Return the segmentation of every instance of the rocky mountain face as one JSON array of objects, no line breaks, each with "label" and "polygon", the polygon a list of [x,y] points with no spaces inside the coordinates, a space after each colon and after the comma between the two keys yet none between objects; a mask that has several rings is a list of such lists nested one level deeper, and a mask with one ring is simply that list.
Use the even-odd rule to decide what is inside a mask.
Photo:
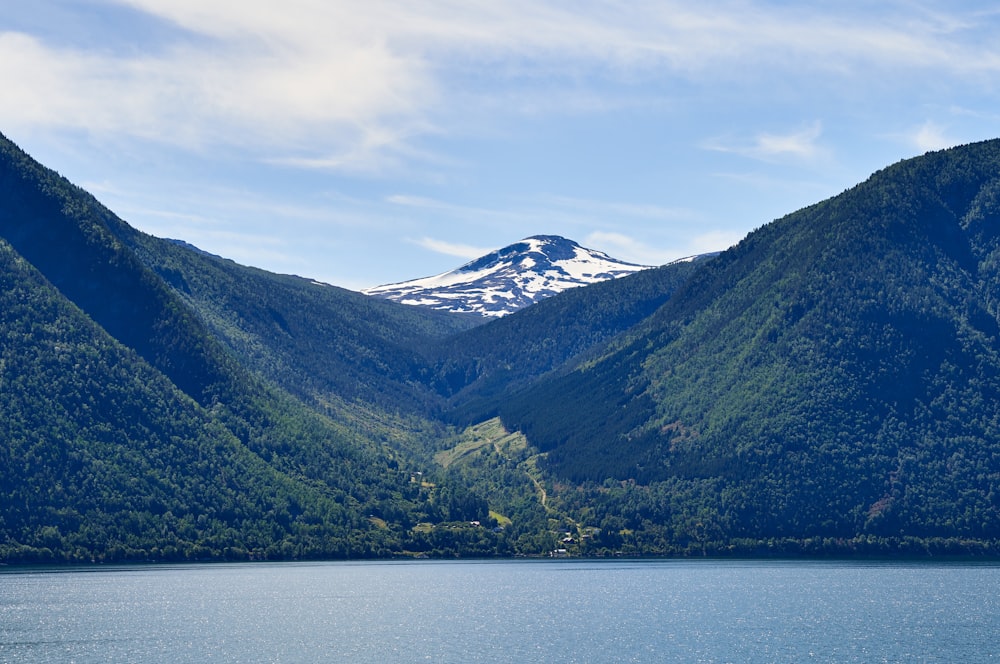
[{"label": "rocky mountain face", "polygon": [[489,317],[501,317],[565,290],[620,277],[649,268],[614,259],[602,252],[586,248],[569,239],[552,235],[539,235],[530,237],[488,254],[450,271],[434,276],[369,288],[365,293],[403,303],[462,313],[474,313]]}]

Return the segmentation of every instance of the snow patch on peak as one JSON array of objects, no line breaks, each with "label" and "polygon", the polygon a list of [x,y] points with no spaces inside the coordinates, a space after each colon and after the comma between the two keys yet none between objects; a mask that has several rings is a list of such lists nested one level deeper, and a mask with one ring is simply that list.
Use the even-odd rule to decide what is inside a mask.
[{"label": "snow patch on peak", "polygon": [[503,316],[564,290],[627,275],[650,267],[619,261],[602,252],[585,248],[571,240],[555,235],[536,235],[496,250],[445,273],[404,282],[379,286],[362,291],[367,294],[409,304],[456,312],[475,313],[489,317]]}]

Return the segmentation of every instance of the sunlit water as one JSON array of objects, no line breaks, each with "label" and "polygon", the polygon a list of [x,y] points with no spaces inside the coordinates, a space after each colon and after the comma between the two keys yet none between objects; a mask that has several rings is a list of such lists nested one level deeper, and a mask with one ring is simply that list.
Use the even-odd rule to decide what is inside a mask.
[{"label": "sunlit water", "polygon": [[49,570],[7,568],[0,575],[0,662],[424,662],[1000,662],[1000,565],[676,561],[636,562],[522,561],[207,565]]}]

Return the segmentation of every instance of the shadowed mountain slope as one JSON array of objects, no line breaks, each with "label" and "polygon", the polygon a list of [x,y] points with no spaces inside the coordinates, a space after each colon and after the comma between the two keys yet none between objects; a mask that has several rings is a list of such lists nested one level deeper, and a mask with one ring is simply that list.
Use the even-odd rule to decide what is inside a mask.
[{"label": "shadowed mountain slope", "polygon": [[314,405],[349,417],[348,409],[360,407],[417,413],[435,412],[437,399],[421,381],[425,372],[426,352],[441,339],[483,323],[481,318],[405,306],[296,276],[277,275],[144,235],[131,242],[142,262],[164,279],[214,334],[244,364]]}]

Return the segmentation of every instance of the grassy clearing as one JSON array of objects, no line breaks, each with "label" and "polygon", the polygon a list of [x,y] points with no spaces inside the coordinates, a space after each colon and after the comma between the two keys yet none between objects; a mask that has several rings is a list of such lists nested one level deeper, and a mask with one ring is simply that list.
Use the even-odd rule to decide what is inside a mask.
[{"label": "grassy clearing", "polygon": [[498,525],[505,528],[509,527],[513,525],[513,521],[509,518],[493,510],[490,510],[489,514],[492,519],[496,521]]},{"label": "grassy clearing", "polygon": [[445,469],[453,464],[471,458],[477,453],[485,448],[492,446],[498,453],[508,458],[525,449],[528,443],[522,434],[508,432],[497,417],[486,422],[467,428],[458,438],[458,442],[454,447],[435,453],[434,460]]}]

